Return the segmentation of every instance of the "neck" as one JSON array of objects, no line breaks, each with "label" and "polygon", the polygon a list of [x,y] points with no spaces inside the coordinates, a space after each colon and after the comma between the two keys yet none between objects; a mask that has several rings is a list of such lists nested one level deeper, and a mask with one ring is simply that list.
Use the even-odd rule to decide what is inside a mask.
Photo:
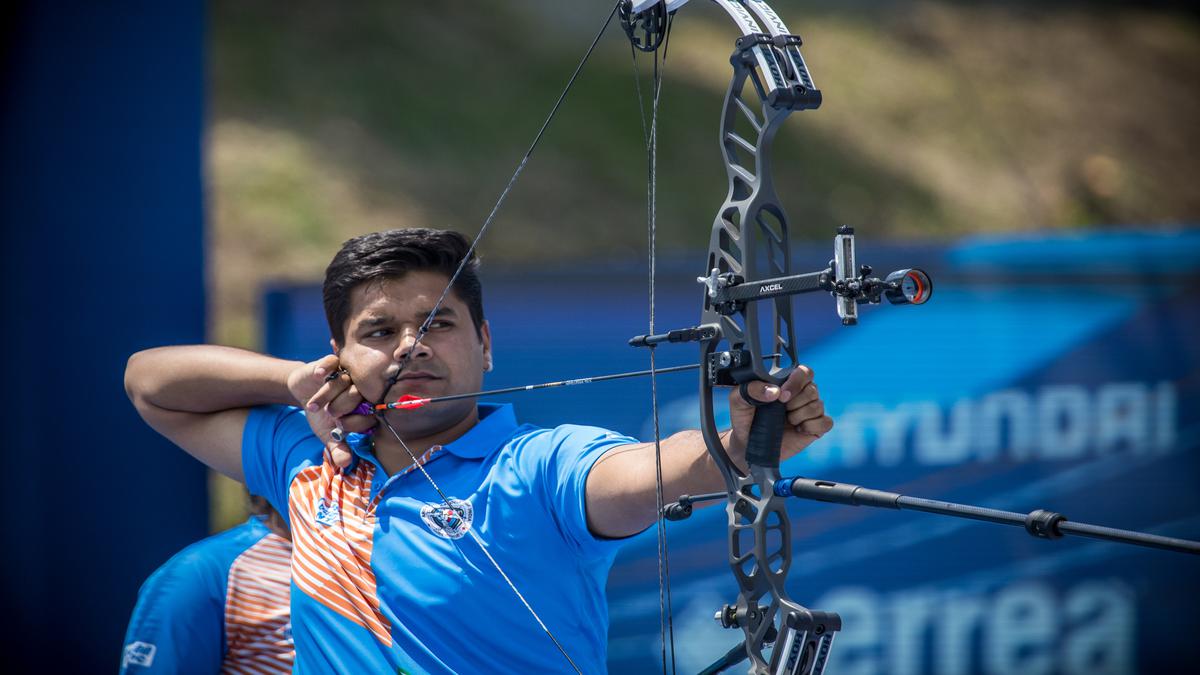
[{"label": "neck", "polygon": [[290,541],[291,537],[290,532],[283,518],[278,512],[271,510],[264,519],[264,523],[272,533]]},{"label": "neck", "polygon": [[374,454],[389,476],[408,468],[413,465],[414,458],[419,458],[432,447],[449,443],[459,438],[479,422],[478,409],[473,405],[468,414],[452,426],[436,433],[413,437],[406,437],[402,429],[396,427],[396,431],[403,440],[403,445],[385,425],[381,424],[374,435]]}]

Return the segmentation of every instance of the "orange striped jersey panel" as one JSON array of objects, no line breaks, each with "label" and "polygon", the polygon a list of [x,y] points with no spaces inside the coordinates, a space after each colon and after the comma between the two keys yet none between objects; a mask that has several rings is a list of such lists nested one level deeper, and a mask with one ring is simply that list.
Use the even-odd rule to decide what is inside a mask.
[{"label": "orange striped jersey panel", "polygon": [[290,613],[290,566],[292,546],[287,540],[271,532],[236,557],[229,570],[225,608],[226,651],[221,672],[232,673],[289,673],[292,669],[295,654],[291,636]]},{"label": "orange striped jersey panel", "polygon": [[376,469],[370,462],[358,461],[352,471],[341,471],[326,460],[321,464],[306,467],[297,473],[289,488],[289,511],[293,540],[292,574],[295,586],[324,606],[368,630],[385,646],[392,646],[391,625],[381,611],[374,572],[371,566],[375,514],[369,508],[371,482]]}]

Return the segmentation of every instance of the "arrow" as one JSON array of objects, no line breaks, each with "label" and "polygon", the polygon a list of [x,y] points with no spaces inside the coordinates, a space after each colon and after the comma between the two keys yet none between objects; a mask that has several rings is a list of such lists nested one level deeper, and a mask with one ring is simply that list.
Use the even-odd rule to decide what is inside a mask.
[{"label": "arrow", "polygon": [[702,364],[688,364],[678,366],[588,377],[475,392],[434,397],[420,397],[410,394],[403,395],[397,401],[374,405],[364,402],[355,409],[354,414],[368,415],[389,410],[408,410],[420,408],[430,404],[463,399],[533,390],[570,386],[637,377],[697,369]]}]

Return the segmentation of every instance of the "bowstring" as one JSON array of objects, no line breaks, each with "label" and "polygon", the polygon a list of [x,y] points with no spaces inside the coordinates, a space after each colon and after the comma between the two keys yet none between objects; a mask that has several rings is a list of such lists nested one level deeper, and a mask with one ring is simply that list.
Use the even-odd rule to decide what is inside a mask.
[{"label": "bowstring", "polygon": [[420,327],[412,346],[402,359],[398,369],[388,380],[378,405],[385,403],[388,392],[395,384],[415,354],[417,346],[427,333],[439,310],[459,277],[472,258],[483,236],[495,219],[501,207],[507,199],[520,175],[522,174],[532,155],[598,43],[608,28],[622,1],[617,0],[605,21],[576,67],[527,150],[522,157],[517,166],[456,269],[430,312]]},{"label": "bowstring", "polygon": [[[650,121],[648,127],[636,49],[631,45],[634,75],[644,139],[647,147],[647,194],[649,335],[655,334],[656,264],[656,244],[658,112],[667,52],[674,14],[668,14],[662,46],[661,62],[658,49],[654,51],[651,91]],[[674,638],[668,543],[665,521],[663,514],[665,504],[662,467],[661,431],[658,405],[656,375],[656,345],[650,345],[650,380],[654,434],[656,482],[655,486],[660,615],[661,666],[664,674],[668,672],[668,644],[670,655],[670,673],[676,673],[676,656]]]},{"label": "bowstring", "polygon": [[[466,531],[475,542],[491,564],[501,576],[512,591],[546,634],[551,640],[576,673],[582,675],[581,669],[575,664],[564,647],[540,617],[506,572],[488,550],[485,544],[475,530],[468,527]],[[397,440],[449,509],[455,510],[448,497],[428,472],[413,452],[390,424],[384,419],[384,424],[390,432]],[[451,540],[462,556],[466,559],[466,554],[455,540]]]},{"label": "bowstring", "polygon": [[[529,161],[532,155],[592,53],[611,23],[623,0],[617,0],[602,26],[587,49],[513,173],[471,244],[459,263],[446,286],[419,329],[413,343],[402,359],[397,369],[388,379],[377,405],[385,405],[388,393],[398,380],[416,353],[417,347],[426,334],[457,280],[473,256],[481,239],[494,220]],[[583,674],[560,642],[489,551],[480,537],[471,529],[466,530],[490,562],[576,673]],[[455,510],[449,499],[426,470],[423,464],[386,418],[386,410],[377,410],[376,416],[398,442],[448,508]],[[465,559],[465,554],[456,542],[456,546]]]}]

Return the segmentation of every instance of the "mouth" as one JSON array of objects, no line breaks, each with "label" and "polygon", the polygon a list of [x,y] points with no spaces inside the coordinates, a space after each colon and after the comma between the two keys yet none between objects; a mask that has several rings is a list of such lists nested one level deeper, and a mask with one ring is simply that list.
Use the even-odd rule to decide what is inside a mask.
[{"label": "mouth", "polygon": [[423,371],[413,371],[403,373],[392,385],[386,393],[386,397],[390,399],[396,396],[418,391],[436,382],[442,380],[442,378],[431,373]]},{"label": "mouth", "polygon": [[414,381],[426,381],[439,380],[441,378],[433,374],[421,371],[415,371],[411,372],[406,372],[396,379],[396,383]]}]

